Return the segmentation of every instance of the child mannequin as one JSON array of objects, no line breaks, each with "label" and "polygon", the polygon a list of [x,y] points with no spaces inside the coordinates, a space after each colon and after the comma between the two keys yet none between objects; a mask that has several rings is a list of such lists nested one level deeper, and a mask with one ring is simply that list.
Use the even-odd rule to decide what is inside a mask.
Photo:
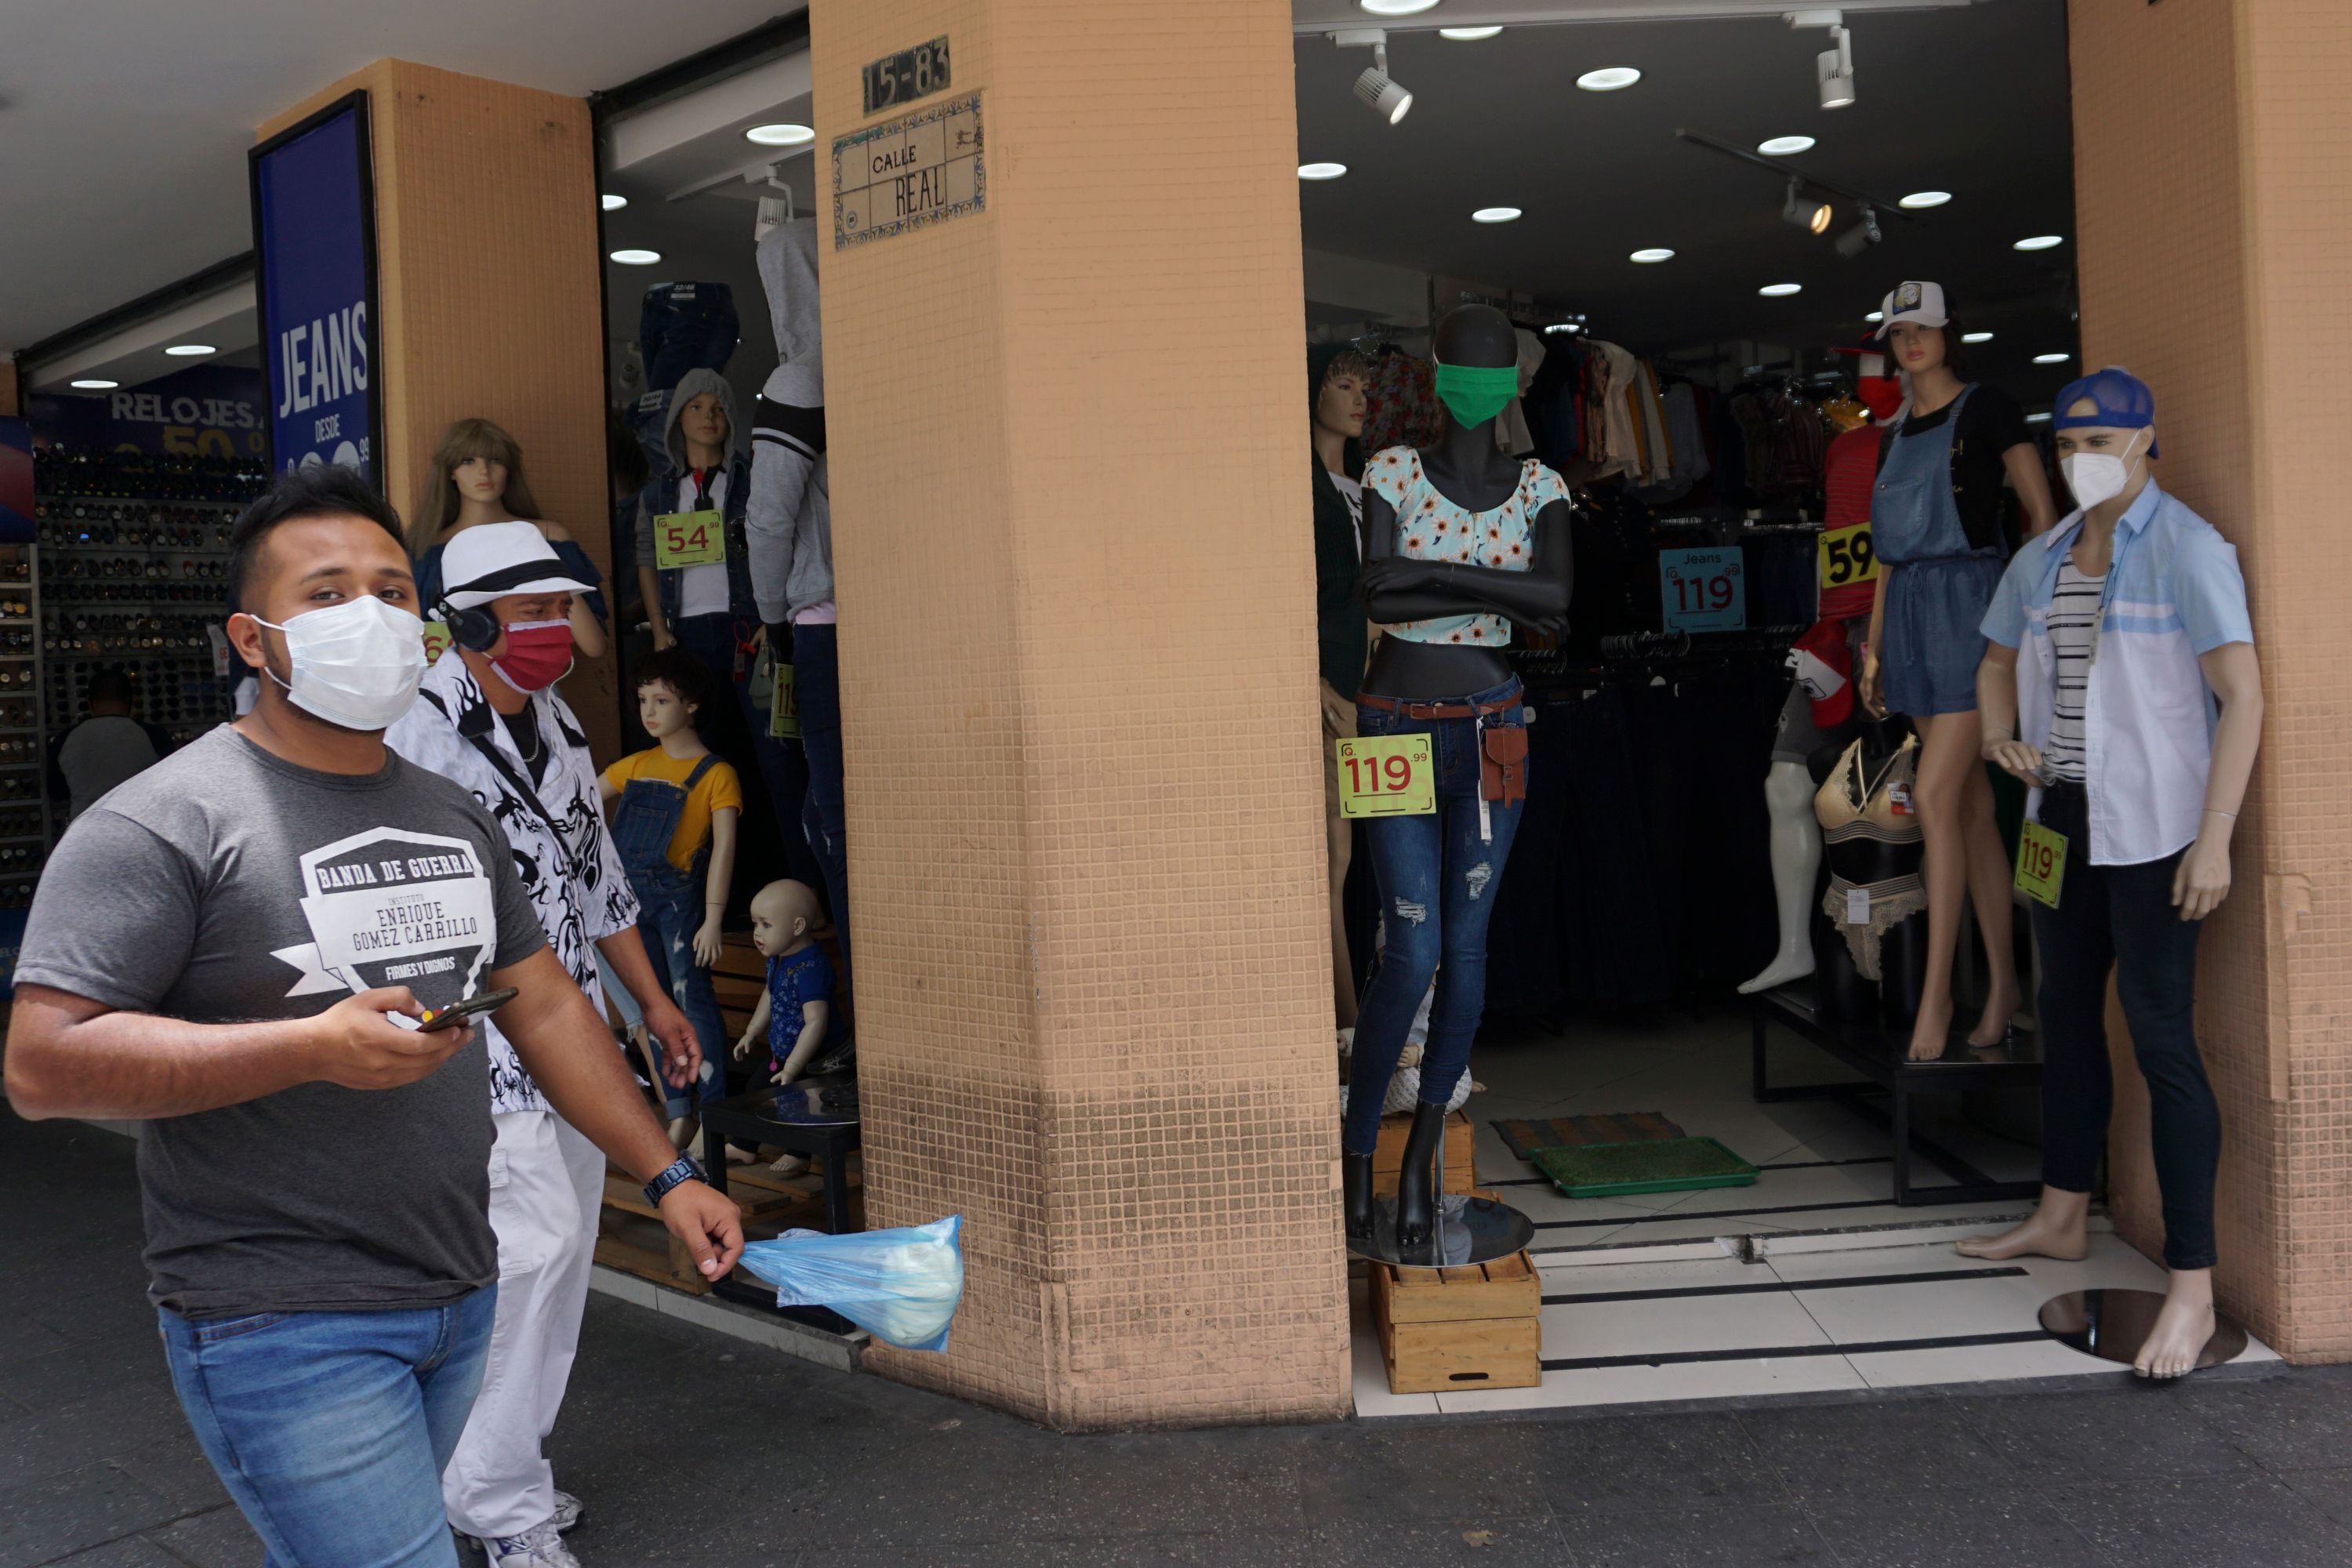
[{"label": "child mannequin", "polygon": [[[654,965],[695,1030],[705,1067],[698,1099],[705,1103],[725,1098],[723,1025],[707,968],[719,957],[742,799],[739,779],[728,763],[711,754],[694,729],[695,713],[708,696],[708,679],[699,664],[680,650],[668,648],[638,661],[635,672],[639,720],[656,745],[613,763],[600,777],[601,796],[612,808],[612,838],[641,905],[640,926]],[[671,1137],[683,1146],[690,1108],[683,1091],[672,1089],[668,1102]]]},{"label": "child mannequin", "polygon": [[[767,1069],[772,1083],[781,1088],[794,1081],[822,1049],[829,1030],[834,974],[830,963],[809,933],[819,914],[820,902],[814,889],[797,881],[776,880],[765,886],[751,903],[753,944],[766,960],[766,983],[749,1025],[733,1050],[736,1062],[747,1061],[758,1042],[765,1041],[769,1051]],[[806,1161],[787,1153],[770,1168],[778,1174],[792,1174],[806,1168]]]}]

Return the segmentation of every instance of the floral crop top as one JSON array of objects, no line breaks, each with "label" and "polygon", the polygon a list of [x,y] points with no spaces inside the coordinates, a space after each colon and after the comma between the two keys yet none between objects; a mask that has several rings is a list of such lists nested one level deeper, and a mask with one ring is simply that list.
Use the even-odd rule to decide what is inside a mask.
[{"label": "floral crop top", "polygon": [[[1551,501],[1568,500],[1568,489],[1558,474],[1533,458],[1524,462],[1519,487],[1501,506],[1475,514],[1444,497],[1425,475],[1417,450],[1400,446],[1381,452],[1366,464],[1362,483],[1388,502],[1397,518],[1397,554],[1403,559],[1459,563],[1507,571],[1529,571],[1533,565],[1532,521]],[[1481,614],[1408,622],[1386,627],[1386,633],[1413,641],[1501,647],[1511,642],[1511,623],[1501,616]]]}]

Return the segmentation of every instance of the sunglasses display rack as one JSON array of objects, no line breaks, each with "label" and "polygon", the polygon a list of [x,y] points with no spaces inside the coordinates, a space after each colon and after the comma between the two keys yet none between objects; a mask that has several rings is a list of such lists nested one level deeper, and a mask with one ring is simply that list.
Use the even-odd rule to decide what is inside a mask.
[{"label": "sunglasses display rack", "polygon": [[0,910],[28,906],[33,886],[52,841],[49,801],[47,790],[41,677],[43,659],[37,633],[39,621],[37,545],[0,545]]}]

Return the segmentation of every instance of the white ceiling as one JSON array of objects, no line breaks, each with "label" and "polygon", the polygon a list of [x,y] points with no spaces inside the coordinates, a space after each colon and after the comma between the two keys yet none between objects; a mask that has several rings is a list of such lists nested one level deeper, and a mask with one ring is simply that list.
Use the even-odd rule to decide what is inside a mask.
[{"label": "white ceiling", "polygon": [[402,0],[393,4],[306,0],[7,0],[0,8],[0,353],[31,342],[250,248],[246,152],[260,121],[375,58],[393,57],[576,96],[612,88],[802,7],[797,0],[701,0],[690,6],[639,0]]}]

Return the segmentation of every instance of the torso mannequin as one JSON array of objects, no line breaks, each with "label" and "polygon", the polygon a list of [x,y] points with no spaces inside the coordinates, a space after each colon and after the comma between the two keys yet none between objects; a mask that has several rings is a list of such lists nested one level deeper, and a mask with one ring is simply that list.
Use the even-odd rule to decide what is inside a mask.
[{"label": "torso mannequin", "polygon": [[1831,881],[1822,905],[1831,929],[1825,938],[1817,927],[1817,997],[1825,1015],[1847,1023],[1875,1022],[1891,1030],[1907,1031],[1916,1012],[1926,951],[1925,894],[1921,876],[1925,850],[1912,795],[1917,741],[1905,734],[1897,744],[1891,725],[1874,725],[1843,752],[1813,798],[1813,807],[1822,831]]},{"label": "torso mannequin", "polygon": [[[521,474],[521,453],[510,436],[488,420],[471,418],[457,421],[446,431],[434,458],[426,500],[417,519],[418,587],[425,617],[431,620],[439,592],[439,553],[461,531],[485,523],[530,520],[574,573],[593,574],[593,563],[563,526],[531,516],[539,510]],[[569,615],[575,655],[583,658],[602,658],[608,644],[600,607],[589,601],[599,595],[574,595]],[[583,578],[601,584],[601,574]]]}]

